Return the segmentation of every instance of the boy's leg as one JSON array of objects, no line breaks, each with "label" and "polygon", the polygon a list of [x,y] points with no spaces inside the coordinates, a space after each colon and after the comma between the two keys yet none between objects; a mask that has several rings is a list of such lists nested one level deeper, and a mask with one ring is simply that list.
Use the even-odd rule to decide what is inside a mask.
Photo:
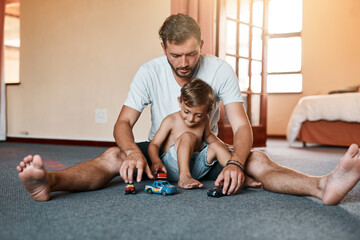
[{"label": "boy's leg", "polygon": [[349,148],[333,172],[324,176],[310,176],[305,174],[279,165],[268,158],[264,153],[255,151],[251,153],[245,165],[246,173],[251,176],[256,180],[262,183],[265,189],[274,192],[297,195],[313,196],[319,198],[326,204],[331,205],[338,204],[343,198],[358,182],[360,178],[360,153],[358,145],[354,144],[349,147]]},{"label": "boy's leg", "polygon": [[[190,165],[191,167],[191,176],[195,179],[200,179],[204,177],[211,169],[217,162],[216,157],[215,155],[210,153],[211,148],[210,147],[206,142],[203,142],[201,148],[200,152],[197,152],[193,153]],[[210,157],[209,158],[209,153],[212,156]]]},{"label": "boy's leg", "polygon": [[199,188],[203,187],[203,184],[193,178],[190,173],[190,160],[193,153],[196,142],[196,135],[190,132],[184,132],[175,142],[175,149],[176,149],[179,168],[179,177],[178,186],[185,189]]},{"label": "boy's leg", "polygon": [[23,184],[34,200],[41,201],[46,201],[50,199],[50,193],[56,191],[84,191],[100,189],[116,176],[119,175],[119,171],[123,157],[118,147],[112,147],[104,152],[102,155],[94,159],[83,162],[72,167],[61,171],[46,171],[44,167],[42,158],[38,155],[32,156],[30,155],[24,158],[17,167],[17,171],[19,172],[19,177]]}]

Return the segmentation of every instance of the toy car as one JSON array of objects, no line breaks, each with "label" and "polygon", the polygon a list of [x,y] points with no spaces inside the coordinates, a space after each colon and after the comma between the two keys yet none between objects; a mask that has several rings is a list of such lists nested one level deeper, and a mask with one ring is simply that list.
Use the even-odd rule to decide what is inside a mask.
[{"label": "toy car", "polygon": [[125,190],[125,195],[130,194],[135,194],[136,193],[135,186],[132,184],[127,184]]},{"label": "toy car", "polygon": [[225,182],[221,181],[219,185],[220,186],[216,186],[209,190],[207,193],[208,196],[213,197],[220,198],[218,197],[227,196],[222,193],[223,187],[223,183]]},{"label": "toy car", "polygon": [[162,179],[166,180],[167,178],[167,173],[163,172],[165,171],[159,170],[155,172],[155,178],[156,180],[161,179]]},{"label": "toy car", "polygon": [[145,192],[151,193],[149,194],[156,193],[161,194],[165,196],[169,194],[173,194],[177,192],[176,186],[172,185],[167,181],[161,180],[157,180],[159,181],[154,181],[153,184],[149,184],[145,185]]}]

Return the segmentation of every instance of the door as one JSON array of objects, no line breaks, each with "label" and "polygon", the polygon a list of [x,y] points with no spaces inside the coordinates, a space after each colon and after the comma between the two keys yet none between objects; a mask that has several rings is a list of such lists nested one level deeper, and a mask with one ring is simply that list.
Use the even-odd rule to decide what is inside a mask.
[{"label": "door", "polygon": [[[218,56],[226,61],[232,66],[238,77],[246,111],[252,127],[254,140],[253,146],[256,147],[266,146],[266,120],[267,104],[266,81],[266,39],[265,39],[267,27],[268,0],[219,0],[217,11],[217,47],[216,51]],[[219,126],[219,138],[227,143],[232,144],[233,140],[233,135],[231,127],[227,119],[224,107],[222,105]]]}]

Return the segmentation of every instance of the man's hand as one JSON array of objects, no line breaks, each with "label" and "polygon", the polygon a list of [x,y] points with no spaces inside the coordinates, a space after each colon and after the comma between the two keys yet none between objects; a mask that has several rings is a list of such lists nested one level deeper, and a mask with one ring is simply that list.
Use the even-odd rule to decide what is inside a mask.
[{"label": "man's hand", "polygon": [[153,179],[154,177],[151,172],[148,164],[146,159],[140,151],[134,150],[130,150],[132,151],[127,151],[126,156],[124,159],[123,163],[121,165],[119,172],[121,177],[125,182],[126,183],[133,183],[133,181],[134,171],[137,170],[137,177],[136,181],[139,182],[141,181],[144,170],[147,175],[150,179]]},{"label": "man's hand", "polygon": [[223,190],[223,194],[226,195],[231,195],[236,193],[242,186],[245,180],[245,175],[243,171],[237,166],[233,165],[229,165],[225,167],[224,168],[217,178],[215,182],[215,186],[219,186],[220,182],[224,179]]}]

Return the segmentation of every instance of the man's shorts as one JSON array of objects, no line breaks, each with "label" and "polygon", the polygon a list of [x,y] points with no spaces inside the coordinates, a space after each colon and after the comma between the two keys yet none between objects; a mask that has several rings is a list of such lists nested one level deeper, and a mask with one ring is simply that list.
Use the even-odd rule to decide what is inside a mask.
[{"label": "man's shorts", "polygon": [[[202,152],[194,153],[190,162],[190,169],[192,177],[196,179],[215,180],[222,170],[223,169],[216,159],[214,161],[210,166],[206,162],[207,148],[209,146],[202,144]],[[168,180],[173,181],[177,181],[178,177],[179,177],[178,168],[177,155],[174,147],[172,146],[167,153],[162,154],[161,159],[166,157],[166,161],[162,160],[164,165],[168,172]],[[136,143],[146,158],[150,167],[151,163],[148,153],[148,147],[150,142],[146,141]],[[192,174],[194,169],[196,175],[196,176]],[[176,171],[174,170],[176,167]],[[145,173],[143,177],[145,177]]]}]

